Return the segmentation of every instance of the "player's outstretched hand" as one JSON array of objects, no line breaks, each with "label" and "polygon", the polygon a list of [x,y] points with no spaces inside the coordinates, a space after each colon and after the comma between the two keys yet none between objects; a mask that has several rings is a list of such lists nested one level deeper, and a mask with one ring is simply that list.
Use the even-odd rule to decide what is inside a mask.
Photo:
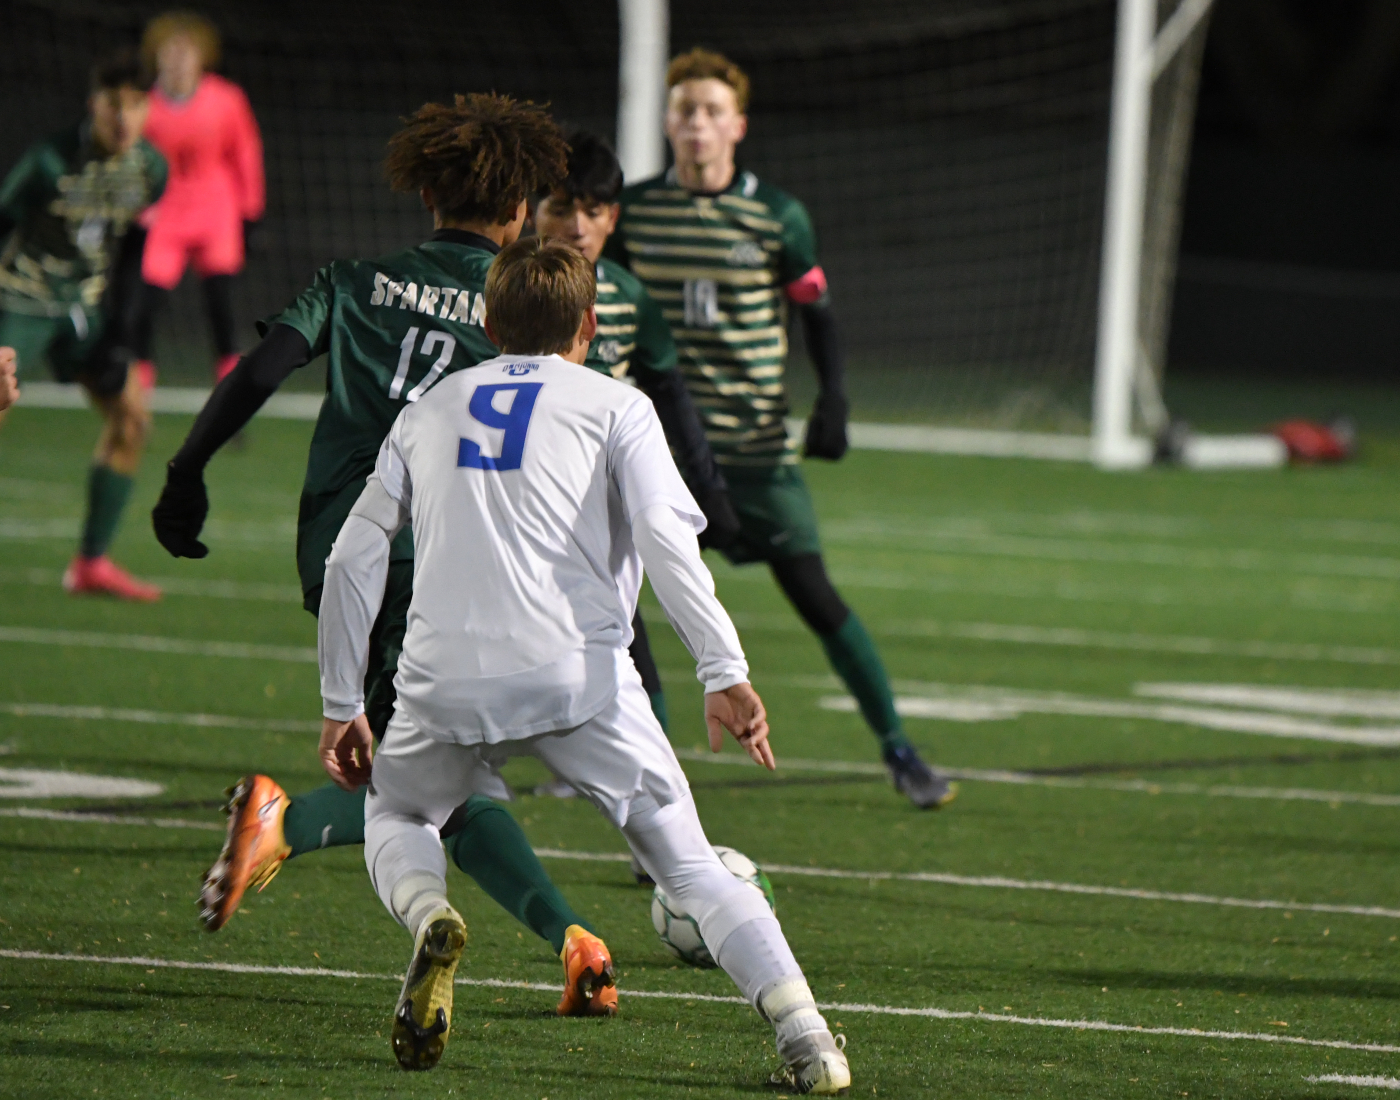
[{"label": "player's outstretched hand", "polygon": [[740,534],[740,522],[727,491],[720,489],[713,489],[697,495],[697,501],[707,521],[707,527],[698,535],[701,548],[726,549]]},{"label": "player's outstretched hand", "polygon": [[352,791],[369,784],[372,769],[373,737],[365,715],[361,714],[349,722],[339,722],[323,717],[323,727],[318,751],[325,771],[336,784],[347,791]]},{"label": "player's outstretched hand", "polygon": [[769,728],[764,707],[760,698],[748,682],[731,686],[724,691],[707,693],[704,697],[705,717],[711,751],[717,753],[721,750],[726,730],[733,735],[754,761],[770,770],[775,770],[776,766],[774,755],[768,741]]},{"label": "player's outstretched hand", "polygon": [[847,425],[849,408],[846,398],[838,394],[820,393],[807,423],[804,450],[806,456],[836,461],[843,457],[848,449]]},{"label": "player's outstretched hand", "polygon": [[18,400],[19,390],[16,378],[17,374],[17,354],[14,348],[8,347],[0,347],[0,412],[6,410]]},{"label": "player's outstretched hand", "polygon": [[172,556],[199,559],[208,555],[208,547],[198,539],[209,510],[208,496],[201,473],[181,473],[168,465],[166,483],[152,514],[153,528],[158,541]]}]

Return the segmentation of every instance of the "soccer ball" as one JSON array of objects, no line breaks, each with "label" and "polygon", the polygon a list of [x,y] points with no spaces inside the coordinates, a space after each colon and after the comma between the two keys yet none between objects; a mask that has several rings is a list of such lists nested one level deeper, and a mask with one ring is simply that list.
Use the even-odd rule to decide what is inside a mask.
[{"label": "soccer ball", "polygon": [[[652,923],[661,941],[673,955],[690,965],[700,968],[713,968],[717,965],[701,936],[698,923],[664,892],[659,884],[654,891],[651,910]],[[771,909],[775,912],[774,892],[766,874],[744,854],[730,847],[714,846],[714,850],[727,869],[736,877],[762,894]]]}]

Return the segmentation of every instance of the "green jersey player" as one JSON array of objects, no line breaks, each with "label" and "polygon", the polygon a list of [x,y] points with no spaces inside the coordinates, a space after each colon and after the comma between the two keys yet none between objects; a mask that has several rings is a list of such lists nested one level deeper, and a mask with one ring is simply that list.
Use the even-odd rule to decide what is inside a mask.
[{"label": "green jersey player", "polygon": [[[572,130],[566,136],[570,147],[567,177],[551,191],[540,196],[532,212],[536,230],[543,238],[563,240],[579,249],[596,266],[598,331],[590,345],[585,366],[633,382],[651,398],[687,484],[708,518],[708,526],[701,536],[702,545],[723,547],[738,534],[738,520],[728,499],[727,487],[706,438],[704,429],[677,365],[676,349],[667,320],[638,279],[619,263],[601,254],[617,223],[623,178],[616,155],[604,139],[584,130]],[[661,683],[640,613],[633,620],[634,641],[630,651],[663,729],[668,725]],[[571,786],[554,784],[540,790],[558,794],[572,794]]]},{"label": "green jersey player", "polygon": [[158,600],[160,589],[136,580],[105,556],[131,491],[151,425],[146,393],[130,363],[122,321],[139,291],[140,232],[130,232],[138,216],[163,192],[168,169],[162,156],[140,136],[147,112],[149,83],[134,53],[118,53],[93,69],[87,117],[80,123],[31,147],[0,184],[0,356],[14,361],[19,376],[36,370],[45,359],[57,381],[81,383],[105,423],[88,476],[87,505],[78,552],[62,577],[69,592],[105,594],[138,601]]},{"label": "green jersey player", "polygon": [[[317,273],[312,285],[264,327],[264,340],[217,387],[174,460],[152,519],[160,542],[175,556],[204,557],[208,549],[197,539],[209,507],[201,473],[213,453],[239,430],[292,371],[321,355],[327,356],[327,393],[311,442],[298,522],[297,558],[306,609],[319,610],[326,558],[399,412],[446,376],[497,355],[484,327],[486,273],[500,249],[518,237],[527,216],[527,195],[552,187],[565,172],[566,143],[542,109],[495,95],[474,95],[420,108],[390,142],[386,172],[396,190],[419,193],[433,215],[435,234],[426,243],[371,261],[335,261]],[[570,969],[561,1014],[616,1011],[616,989],[600,987],[585,996],[580,980],[611,982],[610,960],[545,874],[514,818],[492,800],[477,795],[459,807],[441,833],[456,863],[511,913],[553,944]],[[290,800],[268,776],[248,776],[234,788],[228,841],[203,885],[203,920],[212,931],[226,923],[248,885],[266,885],[285,859],[324,847],[364,843],[364,793],[330,785]],[[365,679],[366,717],[375,737],[382,736],[395,709],[395,679],[414,579],[411,532],[405,530],[391,548],[381,610],[374,627]]]},{"label": "green jersey player", "polygon": [[747,130],[748,79],[739,67],[717,53],[698,49],[674,59],[669,68],[666,127],[676,163],[665,175],[629,186],[621,194],[621,220],[609,248],[641,281],[670,322],[683,371],[728,484],[742,530],[724,552],[735,563],[766,561],[785,594],[819,637],[831,663],[851,691],[877,737],[897,788],[921,808],[938,808],[954,798],[956,787],[927,766],[904,735],[883,665],[867,631],[830,584],[822,560],[814,509],[784,422],[789,410],[784,382],[789,304],[799,307],[808,348],[819,377],[820,393],[807,425],[804,454],[835,461],[845,454],[847,406],[835,326],[810,218],[801,202],[735,165],[735,150]]}]

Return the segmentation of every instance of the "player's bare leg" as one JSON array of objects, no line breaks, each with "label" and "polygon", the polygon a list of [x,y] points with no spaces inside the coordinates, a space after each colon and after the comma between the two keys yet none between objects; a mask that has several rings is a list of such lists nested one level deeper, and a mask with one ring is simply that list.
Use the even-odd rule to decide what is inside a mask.
[{"label": "player's bare leg", "polygon": [[153,602],[162,596],[159,587],[138,581],[105,556],[126,504],[150,434],[151,416],[147,394],[135,371],[128,371],[123,389],[112,395],[89,393],[104,422],[89,477],[87,510],[80,549],[63,576],[64,589],[74,594],[103,594],[140,602]]}]

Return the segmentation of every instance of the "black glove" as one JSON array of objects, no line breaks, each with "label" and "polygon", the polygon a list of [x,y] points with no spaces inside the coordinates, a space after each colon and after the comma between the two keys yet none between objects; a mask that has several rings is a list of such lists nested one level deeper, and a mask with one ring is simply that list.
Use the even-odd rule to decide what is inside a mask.
[{"label": "black glove", "polygon": [[702,548],[725,550],[740,534],[740,522],[727,492],[722,489],[712,489],[698,494],[696,498],[707,520],[707,527],[699,536],[699,542]]},{"label": "black glove", "polygon": [[172,464],[167,467],[167,480],[159,499],[152,512],[152,523],[158,541],[172,556],[196,559],[205,558],[209,548],[198,539],[208,513],[208,498],[201,471],[191,474],[178,472]]},{"label": "black glove", "polygon": [[804,448],[805,456],[825,459],[834,461],[842,458],[848,449],[847,424],[849,407],[846,398],[838,394],[820,393],[816,401],[812,413],[807,423]]}]

